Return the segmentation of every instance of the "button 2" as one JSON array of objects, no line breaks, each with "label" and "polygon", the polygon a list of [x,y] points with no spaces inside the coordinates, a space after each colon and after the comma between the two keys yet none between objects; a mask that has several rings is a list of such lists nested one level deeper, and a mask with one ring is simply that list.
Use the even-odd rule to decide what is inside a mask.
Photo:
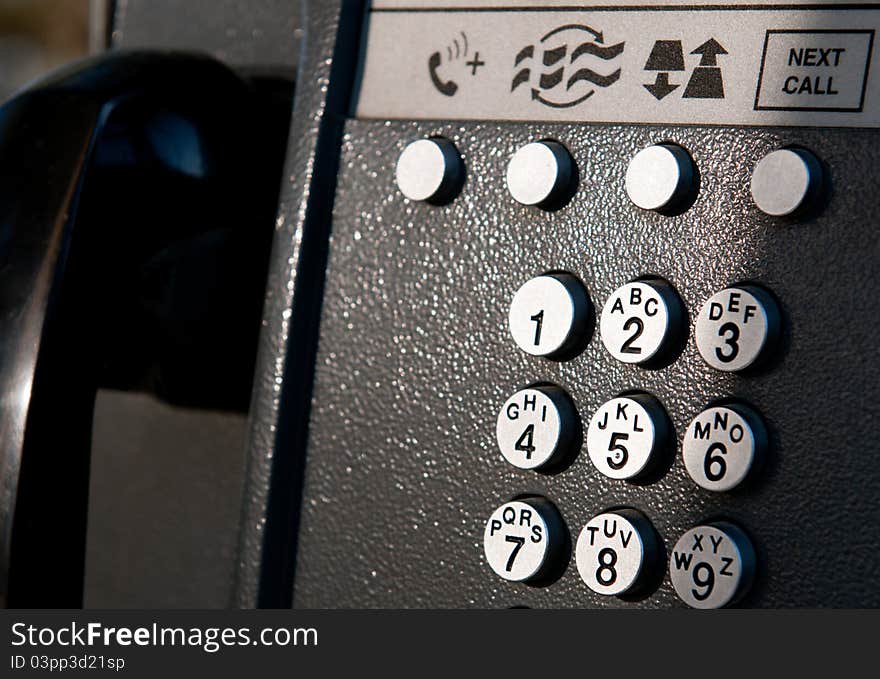
[{"label": "button 2", "polygon": [[484,555],[489,565],[496,574],[505,580],[519,582],[540,580],[555,571],[563,559],[568,542],[563,520],[557,509],[545,498],[529,498],[508,502],[498,507],[487,522],[484,531]]},{"label": "button 2", "polygon": [[594,517],[585,525],[578,538],[575,551],[577,569],[583,582],[597,594],[609,596],[632,596],[642,592],[655,583],[662,572],[663,554],[661,539],[647,518],[635,509],[624,508],[602,513]]},{"label": "button 2", "polygon": [[420,139],[409,144],[400,155],[396,167],[396,180],[399,189],[404,196],[414,201],[422,201],[440,204],[447,202],[456,196],[461,186],[464,171],[461,158],[454,144],[448,140],[443,138]]},{"label": "button 2", "polygon": [[670,562],[670,575],[673,587],[680,599],[690,607],[701,609],[716,609],[735,603],[746,594],[754,578],[756,559],[754,549],[748,536],[735,525],[725,522],[694,527],[682,535],[674,547]]},{"label": "button 2", "polygon": [[707,490],[721,492],[732,490],[746,479],[750,472],[762,463],[768,447],[767,431],[761,417],[749,407],[741,404],[729,404],[705,409],[691,421],[683,437],[683,458],[686,470],[696,484]]},{"label": "button 2", "polygon": [[603,343],[611,355],[618,360],[630,364],[652,365],[665,359],[677,349],[683,334],[684,306],[671,285],[659,279],[646,279],[630,282],[619,288],[609,297],[602,310],[600,325],[600,332]]},{"label": "button 2", "polygon": [[496,437],[501,453],[509,463],[521,469],[538,469],[551,467],[573,456],[580,436],[581,425],[576,408],[570,397],[559,387],[550,384],[519,390],[504,404],[498,416],[496,426]]},{"label": "button 2", "polygon": [[662,459],[670,441],[671,426],[668,416],[660,403],[649,394],[637,393],[617,397],[603,404],[591,418],[587,435],[587,449],[591,462],[605,476],[615,479],[636,479],[652,469],[653,464]]},{"label": "button 2", "polygon": [[532,355],[553,358],[562,358],[582,347],[586,343],[590,312],[590,300],[584,287],[573,275],[562,273],[540,275],[526,283],[514,294],[509,313],[509,328],[515,343],[524,351]]},{"label": "button 2", "polygon": [[744,285],[727,288],[713,295],[702,307],[696,322],[696,343],[700,354],[711,367],[726,372],[732,372],[744,370],[754,365],[767,356],[777,345],[781,331],[781,317],[777,303],[769,293],[755,286]]},{"label": "button 2", "polygon": [[564,146],[555,141],[541,141],[527,144],[516,151],[509,162],[506,175],[506,184],[511,195],[518,203],[543,207],[551,207],[569,192],[575,177],[574,164],[571,156]]}]

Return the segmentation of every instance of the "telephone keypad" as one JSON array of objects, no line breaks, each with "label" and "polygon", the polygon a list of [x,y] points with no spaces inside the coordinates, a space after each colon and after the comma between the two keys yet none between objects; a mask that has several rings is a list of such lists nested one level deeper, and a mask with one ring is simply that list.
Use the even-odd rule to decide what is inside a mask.
[{"label": "telephone keypad", "polygon": [[670,443],[671,426],[668,416],[659,401],[647,393],[633,393],[614,398],[603,404],[590,419],[586,443],[590,460],[599,472],[612,479],[637,479],[654,466],[664,454]]},{"label": "telephone keypad", "polygon": [[761,417],[750,407],[738,403],[706,408],[691,421],[684,434],[682,446],[682,455],[686,470],[695,483],[703,489],[719,492],[729,491],[741,484],[762,461],[768,446],[768,436]]},{"label": "telephone keypad", "polygon": [[577,540],[575,551],[576,566],[581,579],[592,591],[605,596],[626,596],[642,592],[656,582],[663,569],[663,554],[662,541],[648,519],[635,509],[623,508],[601,513],[595,516],[584,526]]},{"label": "telephone keypad", "polygon": [[555,572],[564,559],[567,546],[567,533],[562,517],[553,504],[541,496],[510,501],[497,508],[486,523],[483,542],[485,558],[490,567],[499,577],[512,582],[531,582],[538,581]]},{"label": "telephone keypad", "polygon": [[756,556],[751,541],[739,527],[727,522],[718,522],[713,524],[696,526],[683,534],[674,546],[670,559],[670,576],[673,587],[679,598],[690,607],[701,609],[717,609],[734,603],[745,595],[754,579]]},{"label": "telephone keypad", "polygon": [[515,293],[509,311],[509,329],[516,344],[528,354],[553,358],[561,358],[580,347],[586,339],[590,316],[590,300],[582,283],[572,275],[564,273],[555,273],[538,276],[528,281]]},{"label": "telephone keypad", "polygon": [[604,346],[615,359],[628,364],[650,365],[674,353],[683,338],[683,326],[684,309],[681,300],[670,284],[658,279],[646,279],[630,282],[617,289],[606,302],[601,313],[600,333]]},{"label": "telephone keypad", "polygon": [[496,425],[496,439],[500,450],[505,459],[515,467],[526,470],[553,467],[572,457],[576,452],[575,448],[579,441],[581,425],[576,407],[569,396],[561,388],[554,385],[541,385],[520,390],[510,397],[499,412]]},{"label": "telephone keypad", "polygon": [[738,372],[754,366],[767,356],[776,346],[781,330],[781,321],[779,308],[772,296],[763,289],[750,285],[742,285],[724,289],[707,300],[700,311],[696,323],[696,343],[700,354],[707,364],[718,370],[726,372]]}]

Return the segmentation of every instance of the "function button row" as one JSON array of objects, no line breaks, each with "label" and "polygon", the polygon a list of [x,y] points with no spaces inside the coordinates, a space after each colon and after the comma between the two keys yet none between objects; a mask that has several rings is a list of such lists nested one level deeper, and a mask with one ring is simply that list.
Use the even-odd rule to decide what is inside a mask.
[{"label": "function button row", "polygon": [[[600,406],[590,419],[586,435],[586,451],[593,466],[606,477],[617,480],[645,481],[668,469],[673,456],[674,434],[670,418],[660,401],[646,392],[629,392],[611,399]],[[761,468],[769,450],[769,437],[762,417],[750,406],[736,401],[706,408],[688,424],[682,439],[682,455],[686,471],[696,484],[709,491],[722,492],[733,490]],[[581,421],[573,400],[563,389],[555,385],[536,385],[518,391],[505,402],[498,415],[496,423],[496,441],[505,461],[520,469],[544,471],[565,468],[578,453],[583,433]]]},{"label": "function button row", "polygon": [[[662,538],[647,517],[636,509],[624,507],[605,511],[591,518],[579,533],[574,550],[577,571],[588,588],[599,595],[635,599],[650,595],[659,585],[664,574],[665,552]],[[558,509],[544,497],[528,497],[510,501],[497,508],[486,523],[483,542],[485,559],[494,573],[507,581],[537,584],[557,578],[565,570],[570,541],[568,530]],[[745,595],[753,582],[756,568],[756,556],[751,541],[744,531],[732,523],[722,521],[693,527],[679,538],[669,559],[669,572],[672,585],[680,600],[694,608],[720,608],[735,603]]]},{"label": "function button row", "polygon": [[[680,352],[686,339],[686,313],[684,304],[670,283],[658,278],[644,278],[627,283],[614,291],[603,306],[599,326],[602,342],[609,353],[621,362],[649,367],[658,367],[666,364]],[[713,295],[702,307],[697,317],[695,335],[697,348],[702,358],[711,367],[724,372],[739,372],[758,366],[770,356],[778,346],[782,330],[781,312],[773,295],[759,286],[746,284],[729,287]],[[570,359],[584,348],[589,339],[591,304],[586,288],[576,277],[567,273],[548,273],[529,280],[514,295],[509,312],[509,329],[516,344],[528,354],[559,360]]]},{"label": "function button row", "polygon": [[[759,210],[772,217],[788,217],[806,213],[819,206],[825,194],[826,179],[821,161],[810,151],[800,148],[783,148],[767,154],[754,167],[750,184],[752,198]],[[636,207],[666,214],[684,206],[695,194],[697,170],[691,157],[683,147],[673,143],[660,143],[642,149],[629,162],[624,181],[625,192]],[[577,166],[567,148],[557,141],[545,140],[526,144],[518,149],[510,159],[506,173],[506,184],[511,197],[521,204],[549,209],[561,207],[577,186]],[[412,141],[401,151],[396,168],[396,182],[401,193],[410,200],[443,205],[455,198],[463,186],[465,169],[460,154],[452,141],[440,136]]]}]

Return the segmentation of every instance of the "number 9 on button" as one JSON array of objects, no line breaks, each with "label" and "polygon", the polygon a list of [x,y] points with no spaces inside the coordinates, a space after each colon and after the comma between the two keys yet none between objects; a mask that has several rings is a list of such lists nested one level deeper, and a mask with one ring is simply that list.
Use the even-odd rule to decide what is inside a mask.
[{"label": "number 9 on button", "polygon": [[588,337],[590,313],[590,301],[586,290],[581,282],[569,273],[548,273],[529,280],[515,293],[509,310],[509,329],[516,344],[528,354],[560,360],[571,358],[584,348]]}]

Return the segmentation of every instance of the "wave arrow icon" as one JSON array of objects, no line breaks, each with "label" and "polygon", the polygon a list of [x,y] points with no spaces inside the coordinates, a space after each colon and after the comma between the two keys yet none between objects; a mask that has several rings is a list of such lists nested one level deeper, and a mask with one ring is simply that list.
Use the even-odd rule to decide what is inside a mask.
[{"label": "wave arrow icon", "polygon": [[681,85],[675,84],[671,84],[669,81],[669,73],[665,72],[660,72],[657,75],[654,83],[646,84],[643,85],[658,101],[663,99],[679,87]]}]

